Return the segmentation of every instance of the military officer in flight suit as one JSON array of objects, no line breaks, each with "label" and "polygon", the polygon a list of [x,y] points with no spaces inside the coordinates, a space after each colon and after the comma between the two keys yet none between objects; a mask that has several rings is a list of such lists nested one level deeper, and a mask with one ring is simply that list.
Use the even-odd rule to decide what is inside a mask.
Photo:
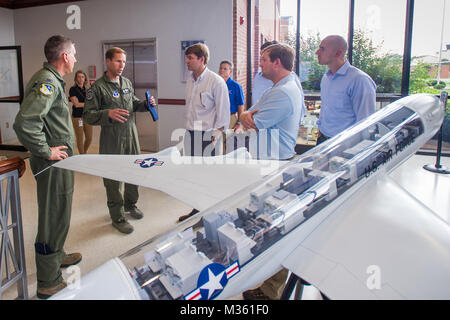
[{"label": "military officer in flight suit", "polygon": [[[101,125],[100,144],[100,154],[140,154],[140,148],[136,126],[132,118],[133,112],[147,110],[146,103],[135,97],[131,81],[122,76],[126,61],[126,52],[120,48],[114,47],[108,50],[105,55],[107,70],[102,78],[98,79],[87,92],[83,116],[84,121],[89,125]],[[125,213],[129,213],[134,219],[141,219],[144,213],[136,207],[139,195],[137,186],[125,183],[123,196],[120,182],[104,178],[103,179],[107,195],[107,204],[112,221],[112,225],[121,232],[128,234],[134,231],[133,227],[125,217]],[[155,106],[155,100],[151,96],[151,103]]]},{"label": "military officer in flight suit", "polygon": [[35,177],[37,185],[38,217],[38,231],[35,242],[35,256],[37,276],[37,298],[46,299],[67,286],[61,275],[61,267],[67,267],[81,261],[81,253],[66,254],[63,249],[70,223],[74,179],[73,172],[68,170],[51,167],[53,163],[73,155],[74,145],[74,133],[67,98],[65,94],[63,76],[72,72],[74,67],[76,50],[72,41],[64,36],[52,36],[47,40],[44,50],[48,62],[44,63],[43,68],[33,75],[26,88],[24,98],[17,115],[13,127],[19,140],[31,153],[30,162],[31,169]]}]

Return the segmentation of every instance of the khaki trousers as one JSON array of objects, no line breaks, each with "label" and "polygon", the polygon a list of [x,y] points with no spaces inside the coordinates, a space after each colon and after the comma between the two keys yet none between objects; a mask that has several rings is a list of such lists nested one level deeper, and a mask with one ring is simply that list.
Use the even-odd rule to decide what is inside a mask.
[{"label": "khaki trousers", "polygon": [[73,127],[75,132],[77,148],[79,152],[79,154],[86,154],[90,145],[91,145],[93,133],[93,127],[85,122],[82,118],[72,118]]},{"label": "khaki trousers", "polygon": [[235,113],[230,114],[230,122],[229,129],[233,129],[236,124],[238,121],[238,114],[237,112]]},{"label": "khaki trousers", "polygon": [[265,295],[274,300],[279,300],[283,291],[285,283],[287,279],[288,274],[288,270],[284,268],[283,269],[268,279],[262,284],[260,288],[263,292]]}]

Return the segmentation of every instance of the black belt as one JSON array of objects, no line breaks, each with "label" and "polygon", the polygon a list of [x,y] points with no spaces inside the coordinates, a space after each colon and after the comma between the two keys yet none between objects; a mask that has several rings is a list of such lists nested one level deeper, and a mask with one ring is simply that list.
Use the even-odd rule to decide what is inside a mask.
[{"label": "black belt", "polygon": [[328,139],[331,138],[325,135],[319,130],[320,136],[324,138],[324,139]]},{"label": "black belt", "polygon": [[317,145],[329,139],[331,137],[328,137],[319,131],[320,135],[317,139],[316,145]]}]

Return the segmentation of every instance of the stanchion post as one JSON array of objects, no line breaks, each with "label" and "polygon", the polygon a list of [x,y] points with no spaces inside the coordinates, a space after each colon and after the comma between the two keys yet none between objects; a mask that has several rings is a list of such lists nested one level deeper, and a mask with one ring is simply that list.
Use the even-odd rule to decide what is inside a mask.
[{"label": "stanchion post", "polygon": [[[434,165],[429,164],[423,166],[424,169],[435,173],[446,174],[450,174],[450,170],[440,164],[441,154],[442,150],[443,128],[443,124],[442,124],[438,133],[437,144],[437,150],[436,161]],[[446,91],[442,91],[440,97],[441,104],[444,109],[444,113],[446,112],[448,96],[448,94]]]}]

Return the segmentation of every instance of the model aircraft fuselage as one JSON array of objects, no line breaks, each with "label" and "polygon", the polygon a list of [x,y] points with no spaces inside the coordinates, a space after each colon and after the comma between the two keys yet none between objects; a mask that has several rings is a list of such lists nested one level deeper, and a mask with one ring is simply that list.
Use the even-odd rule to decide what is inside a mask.
[{"label": "model aircraft fuselage", "polygon": [[[109,261],[81,279],[81,286],[77,288],[68,288],[56,295],[54,299],[184,299],[188,300],[211,299],[226,299],[258,284],[281,269],[283,261],[287,259],[303,239],[315,231],[317,226],[370,181],[386,174],[405,160],[434,135],[442,123],[443,111],[438,99],[430,95],[415,95],[398,100],[333,138],[290,161],[274,172],[244,188],[229,198],[204,210],[200,214],[167,233],[153,238],[119,257]],[[194,225],[201,217],[201,224]]]}]

